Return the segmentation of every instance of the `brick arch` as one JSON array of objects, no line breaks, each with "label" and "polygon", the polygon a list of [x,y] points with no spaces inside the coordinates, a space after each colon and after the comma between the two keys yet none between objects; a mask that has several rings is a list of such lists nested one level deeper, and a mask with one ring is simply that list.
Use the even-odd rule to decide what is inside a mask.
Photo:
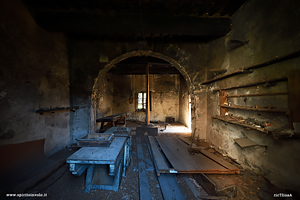
[{"label": "brick arch", "polygon": [[[100,82],[104,79],[105,74],[113,67],[118,63],[122,61],[131,57],[142,56],[155,57],[166,61],[173,65],[183,76],[186,81],[189,92],[190,95],[193,96],[193,87],[192,82],[189,76],[183,67],[175,60],[161,53],[150,51],[152,50],[136,50],[138,51],[134,51],[123,54],[117,57],[104,66],[104,68],[100,71],[98,75],[94,81],[94,83],[92,91],[91,101],[92,107],[91,117],[95,119],[96,113],[96,108],[95,110],[97,96],[101,91],[101,86]],[[96,120],[91,120],[91,131],[95,125],[94,123],[92,122]]]},{"label": "brick arch", "polygon": [[192,94],[192,82],[190,78],[184,68],[176,61],[168,56],[165,55],[157,52],[155,52],[148,50],[137,50],[139,51],[134,51],[123,54],[120,56],[111,61],[107,64],[104,67],[99,73],[97,77],[94,82],[92,93],[93,94],[95,94],[97,89],[97,84],[98,86],[99,81],[101,81],[105,74],[114,66],[118,63],[128,58],[133,57],[140,56],[144,56],[155,57],[166,61],[173,65],[183,76],[185,78],[187,85],[189,89],[189,93]]}]

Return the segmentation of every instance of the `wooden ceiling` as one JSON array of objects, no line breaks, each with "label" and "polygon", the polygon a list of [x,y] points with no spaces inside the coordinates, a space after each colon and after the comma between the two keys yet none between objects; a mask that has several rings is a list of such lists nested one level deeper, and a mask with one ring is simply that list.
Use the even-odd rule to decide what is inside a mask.
[{"label": "wooden ceiling", "polygon": [[93,35],[97,37],[112,38],[151,39],[156,39],[175,37],[196,37],[200,38],[211,37],[219,37],[227,34],[231,29],[231,17],[247,0],[167,0],[24,0],[25,4],[32,13],[37,23],[42,27],[49,31],[58,31],[70,34],[89,35]]},{"label": "wooden ceiling", "polygon": [[108,73],[123,75],[145,75],[146,73],[146,67],[148,64],[149,68],[149,73],[152,74],[180,74],[180,72],[173,66],[169,63],[163,60],[153,57],[139,56],[137,57],[131,57],[120,62],[108,71]]},{"label": "wooden ceiling", "polygon": [[[191,39],[198,41],[206,42],[225,35],[230,32],[232,27],[231,20],[232,15],[244,4],[246,0],[23,0],[28,9],[32,14],[37,24],[48,31],[59,32],[64,32],[69,36],[84,37],[85,39],[92,38],[116,40],[120,41],[125,40],[156,40],[160,41],[171,40],[187,42]],[[176,68],[163,60],[151,57],[134,57],[125,60],[119,63],[109,71],[109,73],[126,75],[129,74],[146,74],[146,65],[149,65],[150,74],[180,74]]]}]

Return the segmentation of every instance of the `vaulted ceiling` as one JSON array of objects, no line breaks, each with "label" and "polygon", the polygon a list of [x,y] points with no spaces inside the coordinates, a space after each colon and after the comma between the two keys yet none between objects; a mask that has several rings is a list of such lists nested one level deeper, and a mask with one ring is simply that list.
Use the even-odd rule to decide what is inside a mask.
[{"label": "vaulted ceiling", "polygon": [[31,12],[37,23],[42,27],[49,31],[57,31],[71,34],[88,35],[107,38],[156,39],[175,37],[191,37],[204,38],[219,37],[227,34],[231,29],[231,16],[244,4],[246,0],[24,0],[25,4]]}]

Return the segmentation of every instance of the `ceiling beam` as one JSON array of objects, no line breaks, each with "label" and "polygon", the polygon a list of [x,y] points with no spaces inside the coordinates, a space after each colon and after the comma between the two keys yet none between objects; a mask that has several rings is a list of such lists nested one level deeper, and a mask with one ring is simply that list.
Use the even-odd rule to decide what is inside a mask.
[{"label": "ceiling beam", "polygon": [[[108,73],[118,74],[127,75],[133,74],[134,75],[145,75],[146,73],[146,66],[148,65],[142,64],[119,64],[109,70]],[[149,73],[152,74],[180,74],[180,72],[174,67],[170,67],[170,64],[166,64],[168,65],[154,65],[156,66],[150,65],[149,69]]]},{"label": "ceiling beam", "polygon": [[55,31],[71,33],[86,34],[113,35],[134,35],[138,33],[148,34],[155,33],[162,33],[172,35],[199,36],[222,36],[228,33],[231,29],[231,20],[228,18],[208,18],[184,16],[170,16],[161,14],[151,15],[152,14],[143,15],[143,29],[141,24],[140,15],[136,14],[116,14],[109,16],[105,16],[96,14],[86,13],[58,12],[38,12],[34,14],[37,24],[49,31]]}]

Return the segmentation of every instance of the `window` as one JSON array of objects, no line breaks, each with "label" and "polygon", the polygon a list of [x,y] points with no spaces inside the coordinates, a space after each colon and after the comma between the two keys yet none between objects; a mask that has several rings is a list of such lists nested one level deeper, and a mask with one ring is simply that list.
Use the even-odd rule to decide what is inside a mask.
[{"label": "window", "polygon": [[137,110],[146,110],[146,104],[147,94],[144,92],[140,92],[139,94],[138,92],[137,101]]}]

